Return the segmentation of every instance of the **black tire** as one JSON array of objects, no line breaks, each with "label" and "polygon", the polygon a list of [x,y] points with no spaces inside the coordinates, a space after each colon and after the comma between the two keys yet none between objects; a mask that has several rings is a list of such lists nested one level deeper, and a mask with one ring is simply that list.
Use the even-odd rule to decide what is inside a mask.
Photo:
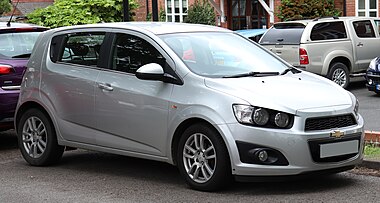
[{"label": "black tire", "polygon": [[[179,141],[177,155],[177,161],[179,170],[186,182],[191,188],[202,191],[214,191],[222,188],[232,181],[230,160],[227,149],[223,140],[219,134],[215,129],[204,124],[195,124],[185,130]],[[203,138],[203,144],[196,146],[194,140],[198,140],[199,141]],[[184,156],[186,154],[190,156],[195,155],[192,158]],[[189,148],[185,148],[185,145],[190,146],[191,150]],[[198,175],[196,175],[196,171],[198,171]],[[194,163],[200,164],[198,166]],[[215,156],[215,158],[211,157]]]},{"label": "black tire", "polygon": [[63,146],[58,145],[55,129],[49,117],[39,110],[37,109],[30,109],[23,114],[17,126],[17,132],[18,142],[19,148],[25,160],[31,165],[35,166],[39,166],[50,165],[58,162],[61,158],[64,150]]},{"label": "black tire", "polygon": [[328,78],[336,83],[342,87],[346,89],[348,86],[350,81],[348,68],[347,67],[346,65],[340,62],[335,62],[337,63],[333,63],[330,67],[330,69],[327,76]]}]

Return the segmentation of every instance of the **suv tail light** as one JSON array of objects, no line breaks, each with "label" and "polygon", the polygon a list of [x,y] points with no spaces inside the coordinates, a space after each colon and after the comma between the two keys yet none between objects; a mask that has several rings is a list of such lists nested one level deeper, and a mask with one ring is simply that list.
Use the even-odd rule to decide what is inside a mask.
[{"label": "suv tail light", "polygon": [[309,60],[307,52],[304,48],[299,48],[299,55],[300,63],[301,65],[305,65],[309,64]]},{"label": "suv tail light", "polygon": [[14,72],[14,70],[12,66],[8,65],[0,64],[0,75],[6,75]]}]

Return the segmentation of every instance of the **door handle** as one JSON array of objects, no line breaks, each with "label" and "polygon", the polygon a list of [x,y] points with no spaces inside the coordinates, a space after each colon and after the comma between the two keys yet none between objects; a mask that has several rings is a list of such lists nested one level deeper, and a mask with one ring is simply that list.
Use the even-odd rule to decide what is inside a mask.
[{"label": "door handle", "polygon": [[113,86],[112,88],[111,84],[107,83],[98,83],[98,87],[103,90],[109,91],[113,91]]},{"label": "door handle", "polygon": [[362,47],[363,47],[363,43],[359,42],[357,45],[357,46]]}]

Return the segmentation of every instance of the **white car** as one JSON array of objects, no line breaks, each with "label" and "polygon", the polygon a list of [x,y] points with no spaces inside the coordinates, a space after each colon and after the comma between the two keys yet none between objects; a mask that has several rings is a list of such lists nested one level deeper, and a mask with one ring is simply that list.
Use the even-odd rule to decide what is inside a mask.
[{"label": "white car", "polygon": [[[363,120],[358,111],[358,103],[354,95],[332,82],[322,77],[296,69],[259,45],[229,30],[208,26],[189,24],[139,22],[135,23],[110,23],[59,28],[43,32],[37,41],[24,76],[15,119],[20,149],[24,158],[29,164],[38,166],[56,163],[61,158],[65,146],[87,149],[167,162],[177,166],[184,179],[194,189],[207,191],[216,190],[226,185],[234,178],[238,180],[248,180],[252,178],[294,176],[324,172],[339,172],[352,168],[363,160]],[[224,54],[214,54],[215,49]],[[225,60],[235,60],[228,64]]]}]

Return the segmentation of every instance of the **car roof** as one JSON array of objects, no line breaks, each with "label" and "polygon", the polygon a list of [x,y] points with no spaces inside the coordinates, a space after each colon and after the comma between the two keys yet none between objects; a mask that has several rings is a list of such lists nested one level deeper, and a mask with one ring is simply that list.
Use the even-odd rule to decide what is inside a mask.
[{"label": "car roof", "polygon": [[160,22],[119,22],[115,23],[102,23],[96,24],[80,25],[57,28],[52,31],[67,30],[79,28],[122,28],[135,30],[140,31],[147,31],[152,33],[156,35],[165,34],[179,33],[194,32],[233,32],[227,29],[214,26],[195,24],[182,23]]},{"label": "car roof", "polygon": [[262,34],[266,32],[268,30],[266,29],[247,29],[243,30],[238,30],[234,31],[245,37],[250,37]]},{"label": "car roof", "polygon": [[0,22],[0,30],[10,29],[21,28],[44,28],[48,29],[45,27],[41,26],[32,24],[24,23],[17,23],[11,22],[9,27],[8,25],[7,27],[7,22]]},{"label": "car roof", "polygon": [[324,17],[312,19],[299,20],[295,20],[289,21],[280,22],[274,23],[278,25],[281,24],[292,24],[296,23],[303,24],[305,27],[308,23],[313,22],[322,22],[326,21],[343,20],[362,20],[375,19],[380,20],[380,18],[374,17],[359,17],[346,16],[342,17]]}]

